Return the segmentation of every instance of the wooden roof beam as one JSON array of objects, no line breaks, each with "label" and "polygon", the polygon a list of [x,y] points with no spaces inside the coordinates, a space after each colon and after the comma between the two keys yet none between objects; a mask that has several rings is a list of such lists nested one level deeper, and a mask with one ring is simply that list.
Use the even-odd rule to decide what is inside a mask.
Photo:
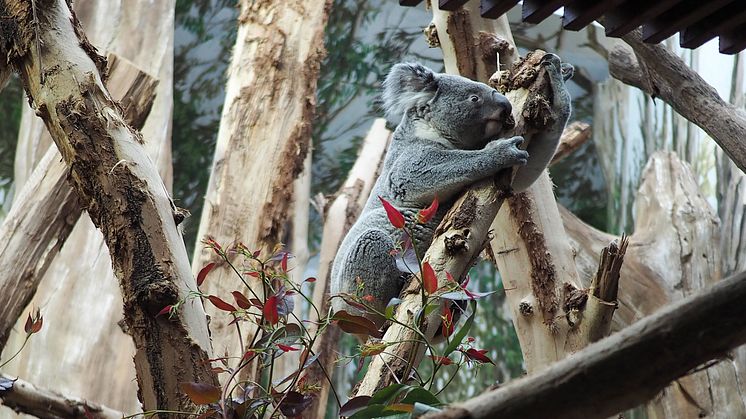
[{"label": "wooden roof beam", "polygon": [[719,42],[719,51],[724,54],[735,54],[746,48],[746,37],[743,36],[746,32],[746,23],[736,28],[727,34],[720,35]]},{"label": "wooden roof beam", "polygon": [[558,9],[565,4],[565,0],[523,0],[522,17],[522,21],[536,24],[540,23]]},{"label": "wooden roof beam", "polygon": [[702,45],[719,34],[723,34],[740,25],[746,23],[746,8],[740,0],[734,0],[729,5],[691,26],[684,29],[681,34],[680,41],[680,47],[694,49]]},{"label": "wooden roof beam", "polygon": [[468,0],[439,0],[439,10],[454,11],[456,10],[465,4]]},{"label": "wooden roof beam", "polygon": [[647,43],[659,43],[675,33],[696,22],[703,16],[707,16],[715,12],[728,4],[731,0],[688,0],[681,2],[676,6],[659,16],[649,23],[643,26],[643,41]]},{"label": "wooden roof beam", "polygon": [[480,15],[485,18],[495,19],[506,13],[520,1],[518,0],[481,0],[480,5]]},{"label": "wooden roof beam", "polygon": [[677,4],[680,0],[661,0],[657,1],[645,0],[633,0],[628,1],[605,13],[605,21],[604,23],[606,36],[615,37],[620,37],[630,32],[646,22],[659,15]]},{"label": "wooden roof beam", "polygon": [[605,13],[623,2],[623,0],[575,0],[565,6],[564,13],[562,20],[563,24],[563,28],[576,31],[580,30],[601,16]]}]

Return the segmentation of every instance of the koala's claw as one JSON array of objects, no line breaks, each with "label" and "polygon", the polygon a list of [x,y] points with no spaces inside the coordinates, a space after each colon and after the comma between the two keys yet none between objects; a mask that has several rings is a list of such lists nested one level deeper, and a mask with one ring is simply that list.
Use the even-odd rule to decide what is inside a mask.
[{"label": "koala's claw", "polygon": [[561,61],[560,57],[555,54],[550,53],[546,53],[541,59],[541,63],[548,66],[550,65],[555,67],[555,68],[559,70],[561,65]]},{"label": "koala's claw", "polygon": [[525,139],[521,136],[514,136],[508,141],[511,141],[513,145],[517,146],[516,147],[522,144],[524,140]]},{"label": "koala's claw", "polygon": [[566,81],[573,77],[574,73],[574,67],[572,64],[566,63],[561,63],[561,73],[564,80]]}]

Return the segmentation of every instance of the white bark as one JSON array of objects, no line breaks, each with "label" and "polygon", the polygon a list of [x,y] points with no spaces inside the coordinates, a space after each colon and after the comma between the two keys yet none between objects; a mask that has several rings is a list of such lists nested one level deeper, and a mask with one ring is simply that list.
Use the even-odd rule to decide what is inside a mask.
[{"label": "white bark", "polygon": [[[310,130],[315,102],[316,85],[321,59],[324,55],[323,35],[329,4],[328,0],[272,2],[257,2],[241,0],[236,43],[228,72],[226,92],[211,174],[199,227],[198,241],[210,235],[225,248],[242,241],[250,250],[262,250],[262,257],[268,257],[275,244],[280,242],[293,192],[293,182],[301,170],[310,142]],[[209,306],[213,344],[217,354],[240,355],[240,343],[233,327],[227,327],[232,318]],[[209,294],[228,296],[236,287],[235,273],[226,267],[218,265],[202,287]],[[191,267],[195,273],[211,262],[213,255],[198,242]],[[245,370],[249,379],[254,375],[255,363]],[[244,336],[253,336],[255,329],[244,328]],[[256,280],[252,283],[260,290],[261,284]]]}]

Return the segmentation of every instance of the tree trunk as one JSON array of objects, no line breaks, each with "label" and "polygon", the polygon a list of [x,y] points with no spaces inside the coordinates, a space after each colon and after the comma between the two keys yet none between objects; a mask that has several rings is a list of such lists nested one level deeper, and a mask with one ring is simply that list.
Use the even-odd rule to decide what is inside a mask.
[{"label": "tree trunk", "polygon": [[[13,29],[0,48],[18,72],[33,106],[40,114],[71,171],[70,178],[92,221],[101,229],[110,252],[113,266],[123,291],[125,321],[135,343],[135,360],[141,401],[146,409],[190,410],[194,407],[180,392],[178,383],[192,381],[214,383],[216,378],[209,366],[210,348],[204,312],[200,300],[188,300],[173,319],[155,316],[164,306],[177,303],[196,287],[190,272],[183,242],[175,226],[173,204],[151,159],[146,156],[141,136],[124,123],[119,109],[103,86],[99,73],[103,61],[84,37],[77,20],[62,0],[34,4],[34,12],[30,3],[7,0],[0,4]],[[88,308],[84,303],[76,314],[85,317]],[[37,35],[44,49],[37,49],[34,40]]]},{"label": "tree trunk", "polygon": [[[313,294],[313,303],[323,317],[329,310],[329,291],[332,262],[343,239],[358,217],[368,198],[382,166],[387,146],[390,140],[391,132],[385,128],[385,119],[376,119],[363,142],[360,153],[345,182],[328,208],[325,215],[317,279]],[[333,377],[336,352],[342,331],[335,325],[330,325],[314,344],[313,352],[318,355],[318,360],[307,369],[306,380],[312,383],[318,383],[322,388],[312,403],[304,412],[303,417],[308,419],[322,418],[326,415],[327,402],[332,384],[328,381]],[[309,329],[314,330],[314,326],[320,319],[312,309]]]},{"label": "tree trunk", "polygon": [[[14,372],[38,384],[100,402],[124,412],[135,412],[141,409],[134,383],[136,376],[132,361],[135,351],[132,339],[121,327],[123,323],[120,286],[113,272],[108,250],[101,235],[85,213],[75,225],[59,254],[52,262],[31,305],[43,307],[48,321],[55,319],[55,327],[46,328],[41,332],[44,339],[32,339],[19,357]],[[171,162],[170,141],[172,98],[174,0],[165,0],[154,3],[148,0],[136,0],[124,2],[108,2],[81,0],[75,2],[75,10],[94,45],[105,45],[114,53],[131,61],[144,71],[157,77],[159,81],[154,102],[147,121],[141,130],[146,141],[145,146],[151,159],[158,164],[161,176],[170,191],[171,177]],[[29,107],[24,112],[24,123],[19,134],[19,149],[29,148],[23,144],[30,144],[44,151],[51,143],[51,138],[40,120]],[[111,372],[107,386],[100,385],[100,378],[79,365],[83,358],[91,370]],[[85,307],[98,316],[81,316],[69,306]],[[47,341],[67,349],[50,356]],[[62,383],[56,378],[61,375],[68,377]],[[31,137],[23,133],[34,132],[37,136]],[[22,331],[22,323],[15,328]],[[25,164],[31,168],[34,161]]]},{"label": "tree trunk", "polygon": [[[326,0],[279,2],[256,2],[241,0],[237,37],[229,70],[224,103],[213,164],[197,239],[202,240],[209,235],[225,248],[242,241],[250,250],[261,250],[264,258],[280,242],[293,192],[293,182],[301,170],[309,146],[317,80],[321,60],[324,55],[323,34],[330,1]],[[227,325],[233,318],[208,306],[214,350],[219,354],[240,355],[240,344],[234,330]],[[217,266],[203,286],[206,293],[225,296],[236,289],[235,273],[226,267]],[[192,266],[195,273],[212,261],[213,255],[197,243]],[[248,368],[245,378],[253,379],[255,371]],[[255,328],[245,332],[249,339],[255,332]],[[260,287],[260,282],[256,280],[252,283]]]},{"label": "tree trunk", "polygon": [[[56,147],[52,144],[17,196],[11,209],[0,228],[0,237],[6,238],[0,248],[0,272],[6,272],[0,279],[0,292],[7,297],[8,304],[0,308],[0,354],[16,321],[25,321],[21,314],[33,297],[41,280],[68,237],[82,212],[76,193],[66,179],[68,171]],[[137,69],[133,64],[110,54],[108,60],[110,77],[106,85],[113,98],[121,103],[125,120],[135,129],[141,129],[153,103],[157,81]]]}]

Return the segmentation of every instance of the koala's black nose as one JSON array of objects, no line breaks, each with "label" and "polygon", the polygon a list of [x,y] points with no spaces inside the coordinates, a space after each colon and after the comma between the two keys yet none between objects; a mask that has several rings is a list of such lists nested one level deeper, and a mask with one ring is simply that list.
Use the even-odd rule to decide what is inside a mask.
[{"label": "koala's black nose", "polygon": [[492,90],[492,95],[495,100],[500,107],[503,108],[503,112],[507,115],[510,115],[512,111],[512,106],[505,96],[499,94],[496,90]]}]

